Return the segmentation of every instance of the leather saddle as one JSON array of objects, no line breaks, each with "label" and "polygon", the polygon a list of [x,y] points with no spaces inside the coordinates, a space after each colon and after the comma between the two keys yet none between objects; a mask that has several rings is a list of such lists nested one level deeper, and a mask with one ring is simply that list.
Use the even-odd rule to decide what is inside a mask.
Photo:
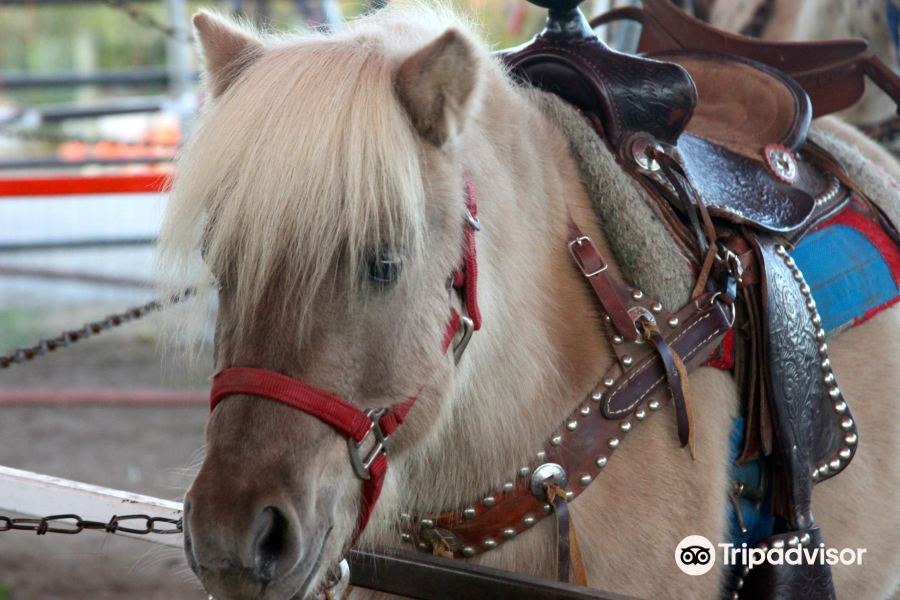
[{"label": "leather saddle", "polygon": [[[716,290],[735,304],[735,374],[742,390],[745,428],[741,462],[762,458],[774,465],[772,508],[782,524],[769,541],[820,539],[810,509],[812,485],[839,473],[851,460],[856,448],[857,428],[830,368],[824,331],[810,291],[788,250],[815,224],[845,208],[855,187],[835,161],[805,139],[811,119],[846,108],[860,99],[867,75],[896,101],[900,100],[900,79],[875,57],[867,55],[865,41],[769,43],[719,31],[681,11],[667,0],[644,0],[643,8],[627,7],[614,10],[588,23],[577,7],[579,0],[532,0],[550,10],[546,29],[531,42],[502,54],[512,73],[527,83],[553,93],[575,106],[606,142],[624,170],[640,181],[685,254],[694,258],[698,281],[693,297]],[[757,592],[769,585],[769,597],[830,598],[834,593],[827,564],[793,568],[785,565],[757,567],[740,583]],[[612,51],[593,34],[592,27],[625,18],[643,23],[638,56]],[[607,418],[619,418],[630,409],[607,399],[601,409]],[[803,582],[819,582],[813,597]]]}]

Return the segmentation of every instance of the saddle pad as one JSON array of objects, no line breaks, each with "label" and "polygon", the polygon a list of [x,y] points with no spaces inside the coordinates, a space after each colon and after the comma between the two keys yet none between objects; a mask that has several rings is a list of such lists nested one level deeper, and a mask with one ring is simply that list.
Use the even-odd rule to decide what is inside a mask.
[{"label": "saddle pad", "polygon": [[826,331],[831,336],[845,329],[862,323],[900,300],[900,251],[880,225],[861,212],[858,205],[851,204],[848,208],[825,222],[803,239],[791,253],[811,289]]}]

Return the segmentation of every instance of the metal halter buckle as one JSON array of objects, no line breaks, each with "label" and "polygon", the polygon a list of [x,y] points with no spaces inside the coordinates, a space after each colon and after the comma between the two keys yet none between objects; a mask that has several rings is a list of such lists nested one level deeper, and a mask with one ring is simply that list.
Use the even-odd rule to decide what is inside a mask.
[{"label": "metal halter buckle", "polygon": [[[381,419],[388,411],[387,407],[378,409],[370,409],[364,412],[371,422],[371,426],[361,440],[355,441],[352,437],[348,438],[348,448],[351,465],[357,477],[363,480],[369,480],[371,476],[370,467],[379,456],[387,451],[387,443],[389,436],[385,435],[380,424]],[[360,456],[360,448],[371,435],[375,435],[375,444],[368,452],[364,458]]]},{"label": "metal halter buckle", "polygon": [[580,247],[584,244],[589,244],[595,253],[599,258],[600,254],[590,237],[586,236],[581,236],[568,243],[568,248],[571,255],[584,276],[588,278],[593,277],[607,270],[608,266],[606,262],[601,259],[603,267],[588,273],[581,259],[574,249],[576,245]]},{"label": "metal halter buckle", "polygon": [[464,314],[460,316],[460,322],[458,332],[461,330],[461,335],[458,341],[454,342],[453,349],[454,364],[458,364],[474,332],[474,321],[468,316]]}]

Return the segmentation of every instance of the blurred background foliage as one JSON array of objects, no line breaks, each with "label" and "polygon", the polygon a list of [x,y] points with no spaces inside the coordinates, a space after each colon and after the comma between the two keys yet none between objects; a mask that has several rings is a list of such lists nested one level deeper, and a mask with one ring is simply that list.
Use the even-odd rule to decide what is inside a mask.
[{"label": "blurred background foliage", "polygon": [[[162,67],[166,61],[166,41],[160,33],[132,20],[124,10],[102,0],[96,2],[49,4],[26,2],[22,5],[0,3],[0,74],[90,73],[96,71]],[[542,11],[522,0],[454,0],[453,4],[460,9],[476,15],[490,41],[500,47],[524,41],[538,31],[543,21]],[[263,25],[281,32],[303,24],[296,4],[286,0],[265,2]],[[7,91],[19,104],[32,105],[78,100],[79,91],[73,87]],[[167,25],[168,21],[166,7],[162,1],[139,1],[131,5]],[[343,17],[354,17],[365,10],[366,5],[360,2],[338,1]],[[186,11],[191,14],[201,8],[210,7],[229,13],[231,4],[204,2],[186,2]],[[252,18],[257,11],[256,2],[244,2],[245,13]],[[105,89],[103,96],[118,95],[130,90]],[[147,93],[164,93],[161,85],[158,89],[144,88]]]}]

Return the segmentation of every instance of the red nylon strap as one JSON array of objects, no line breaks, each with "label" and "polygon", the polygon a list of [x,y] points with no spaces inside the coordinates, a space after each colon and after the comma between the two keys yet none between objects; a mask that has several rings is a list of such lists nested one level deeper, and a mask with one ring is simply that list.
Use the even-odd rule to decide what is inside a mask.
[{"label": "red nylon strap", "polygon": [[288,376],[268,370],[248,367],[233,367],[223,370],[214,376],[210,396],[210,410],[212,411],[225,397],[236,394],[244,394],[268,398],[296,408],[314,416],[326,423],[344,435],[358,441],[362,440],[371,427],[371,421],[365,413],[337,396],[305,384]]},{"label": "red nylon strap", "polygon": [[[468,315],[472,321],[474,330],[480,330],[482,319],[477,299],[477,281],[478,277],[477,256],[475,239],[476,229],[470,222],[464,229],[464,242],[462,268],[454,274],[453,288],[462,289]],[[473,219],[477,220],[477,198],[474,186],[468,175],[464,175],[466,191],[466,203],[468,212]]]}]

